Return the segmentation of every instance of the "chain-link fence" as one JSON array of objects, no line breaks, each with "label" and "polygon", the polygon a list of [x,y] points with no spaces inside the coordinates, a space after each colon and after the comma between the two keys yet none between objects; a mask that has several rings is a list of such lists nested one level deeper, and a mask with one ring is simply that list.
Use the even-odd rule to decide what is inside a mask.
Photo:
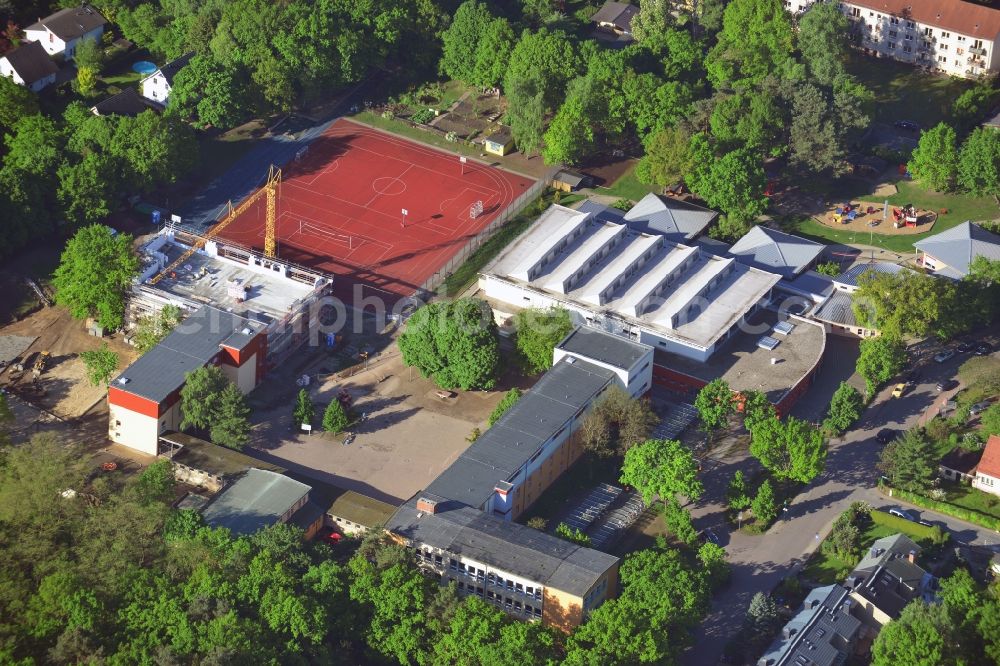
[{"label": "chain-link fence", "polygon": [[559,171],[561,167],[553,167],[530,187],[515,199],[485,228],[468,241],[445,265],[441,267],[421,285],[416,294],[418,298],[425,300],[460,266],[501,228],[508,222],[522,211],[542,193],[551,183],[554,176]]}]

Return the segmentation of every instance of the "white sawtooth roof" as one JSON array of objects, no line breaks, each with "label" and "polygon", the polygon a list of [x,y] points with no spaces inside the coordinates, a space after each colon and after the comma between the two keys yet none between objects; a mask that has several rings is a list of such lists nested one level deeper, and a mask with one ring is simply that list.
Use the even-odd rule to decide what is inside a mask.
[{"label": "white sawtooth roof", "polygon": [[[524,287],[590,311],[617,315],[697,347],[710,347],[761,300],[780,279],[778,275],[669,240],[669,236],[639,231],[620,224],[575,217],[570,209],[554,205],[524,234],[486,268],[484,273],[520,283]],[[538,275],[538,266],[555,248],[555,253]],[[564,243],[568,234],[580,234]],[[527,279],[532,268],[534,279]]]}]

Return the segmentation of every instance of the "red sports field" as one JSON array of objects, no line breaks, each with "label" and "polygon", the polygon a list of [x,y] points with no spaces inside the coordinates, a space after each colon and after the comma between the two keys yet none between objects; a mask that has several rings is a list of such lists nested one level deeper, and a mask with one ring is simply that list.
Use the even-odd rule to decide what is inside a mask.
[{"label": "red sports field", "polygon": [[[341,119],[310,145],[305,155],[285,168],[277,202],[277,253],[281,259],[336,275],[335,290],[339,296],[353,300],[353,285],[362,284],[364,296],[380,295],[393,301],[412,294],[534,181],[475,162],[462,165],[458,157]],[[221,232],[222,239],[262,251],[264,239],[265,197]],[[484,211],[473,220],[470,209],[481,200]]]}]

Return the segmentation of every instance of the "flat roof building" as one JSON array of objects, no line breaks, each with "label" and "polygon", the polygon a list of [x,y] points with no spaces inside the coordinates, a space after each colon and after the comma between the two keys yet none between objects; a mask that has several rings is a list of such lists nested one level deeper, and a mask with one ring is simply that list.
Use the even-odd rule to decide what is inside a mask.
[{"label": "flat roof building", "polygon": [[230,381],[245,393],[253,389],[263,377],[267,350],[267,338],[265,325],[213,307],[203,306],[188,317],[158,344],[130,365],[109,384],[108,396],[109,412],[109,435],[113,441],[152,455],[158,455],[160,435],[170,430],[177,430],[182,419],[180,412],[180,390],[186,380],[187,373],[210,364],[218,365]]},{"label": "flat roof building", "polygon": [[326,512],[326,521],[329,526],[339,530],[341,534],[352,535],[363,534],[373,527],[386,524],[398,507],[357,492],[348,490],[339,495],[332,503]]},{"label": "flat roof building", "polygon": [[[225,527],[235,535],[249,535],[271,525],[293,521],[296,513],[302,510],[311,515],[317,512],[312,507],[307,508],[311,488],[307,485],[275,472],[251,468],[241,478],[217,495],[202,512],[206,524],[212,527]],[[313,524],[323,514],[314,517]]]},{"label": "flat roof building", "polygon": [[287,471],[283,468],[252,457],[242,452],[214,444],[184,433],[170,431],[160,435],[160,444],[159,457],[170,460],[173,464],[175,478],[180,482],[205,488],[211,492],[218,492],[228,483],[234,480],[252,467],[281,474]]},{"label": "flat roof building", "polygon": [[780,276],[670,240],[685,231],[676,216],[653,212],[659,205],[644,200],[616,222],[593,207],[578,211],[555,204],[545,211],[538,221],[485,269],[479,283],[497,313],[505,314],[529,307],[563,307],[576,315],[577,320],[691,359],[704,361],[737,330],[738,323],[765,304]]},{"label": "flat roof building", "polygon": [[586,413],[611,386],[633,387],[632,395],[642,395],[651,384],[652,348],[600,331],[579,328],[568,335],[554,351],[555,365],[526,393],[425,489],[397,510],[387,524],[387,530],[416,551],[420,565],[442,577],[442,581],[455,580],[461,594],[474,594],[522,620],[537,619],[567,630],[581,623],[587,612],[616,593],[618,558],[596,550],[582,547],[514,522],[583,452],[574,434]]}]

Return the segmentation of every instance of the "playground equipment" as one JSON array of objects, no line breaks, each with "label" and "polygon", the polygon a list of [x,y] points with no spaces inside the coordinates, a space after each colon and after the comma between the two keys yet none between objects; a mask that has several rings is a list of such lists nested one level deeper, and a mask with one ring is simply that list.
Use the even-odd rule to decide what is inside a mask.
[{"label": "playground equipment", "polygon": [[915,228],[918,224],[919,216],[915,207],[911,204],[907,204],[901,208],[893,208],[892,212],[894,221],[894,228],[898,228],[902,226]]}]

